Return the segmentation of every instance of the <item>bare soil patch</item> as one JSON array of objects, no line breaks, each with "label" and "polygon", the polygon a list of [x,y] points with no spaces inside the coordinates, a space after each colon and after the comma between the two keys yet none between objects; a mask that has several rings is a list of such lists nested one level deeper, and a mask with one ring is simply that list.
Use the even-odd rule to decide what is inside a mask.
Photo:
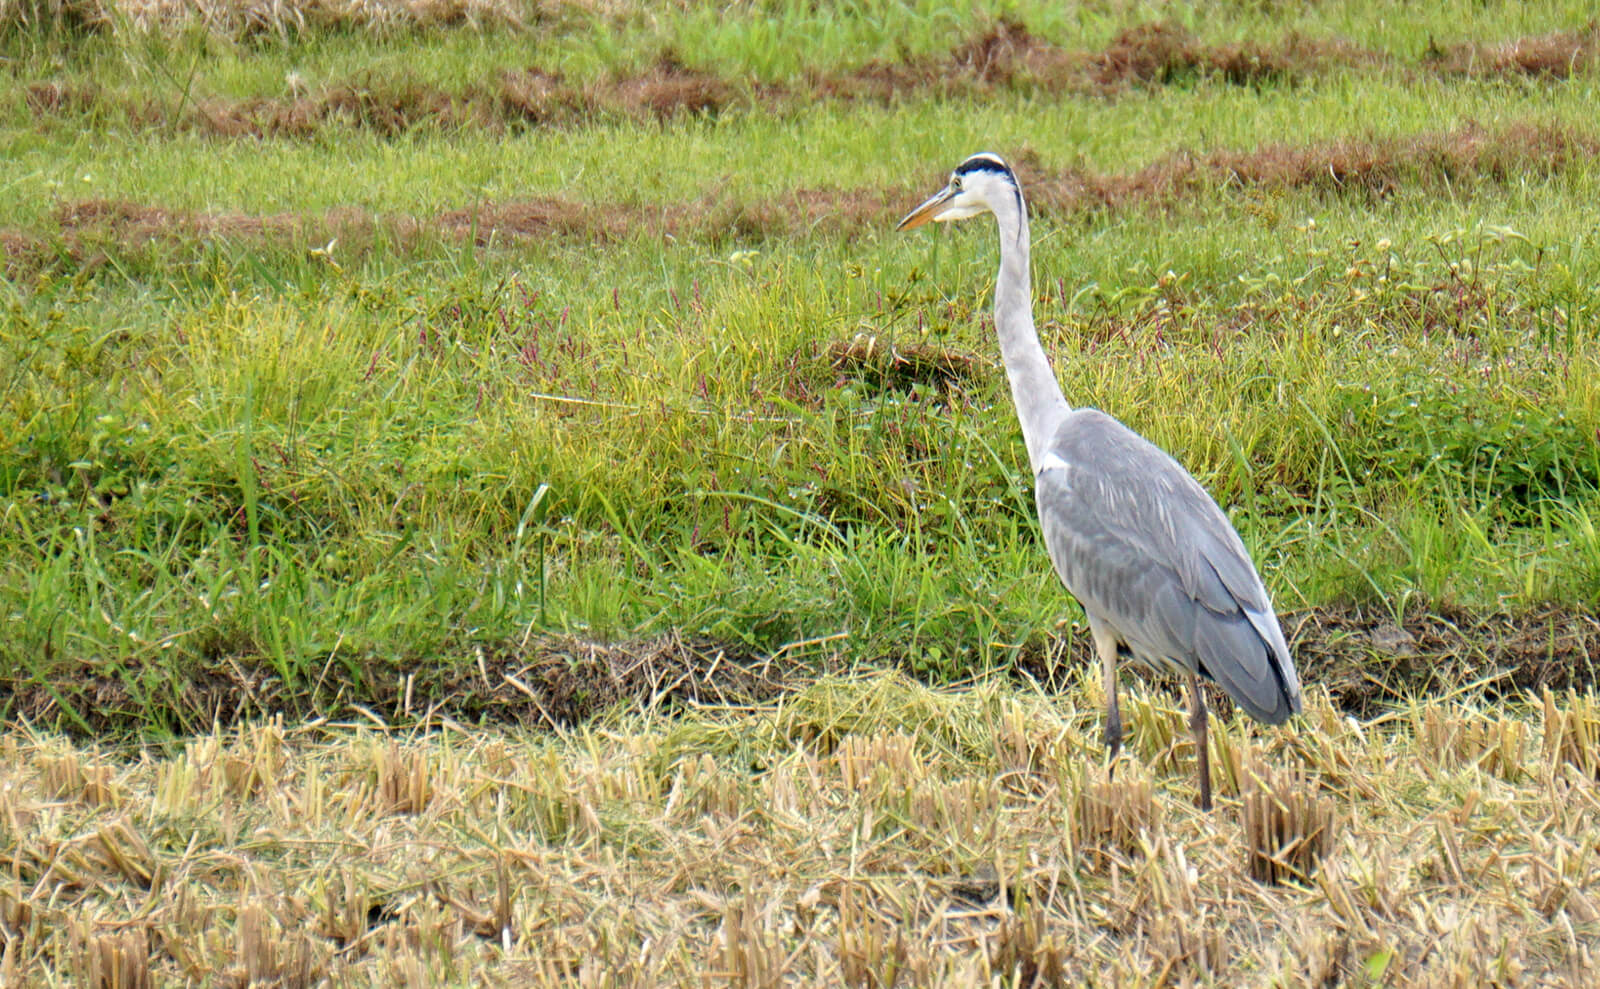
[{"label": "bare soil patch", "polygon": [[[468,724],[516,724],[551,729],[581,724],[623,703],[649,708],[758,703],[798,689],[842,663],[839,657],[766,656],[731,644],[666,636],[644,641],[605,643],[558,637],[477,644],[455,657],[411,657],[401,670],[373,661],[357,673],[335,663],[312,683],[285,683],[264,658],[239,654],[218,656],[182,677],[144,678],[138,670],[107,671],[95,663],[52,681],[0,681],[0,705],[8,717],[88,735],[117,734],[151,727],[152,705],[160,706],[172,731],[186,731],[276,715],[296,721],[322,716],[347,717],[352,710],[381,723],[408,724],[437,717]],[[1304,683],[1325,689],[1336,709],[1365,718],[1412,698],[1447,695],[1469,684],[1496,698],[1594,687],[1600,667],[1600,618],[1578,611],[1555,609],[1519,614],[1477,614],[1451,608],[1410,612],[1399,622],[1381,611],[1346,606],[1286,614],[1282,618]],[[1067,671],[1095,663],[1087,637],[1076,636],[1019,658],[1017,675],[1059,687]],[[134,696],[130,683],[164,681],[165,695]],[[1228,710],[1225,697],[1214,695],[1219,710]]]},{"label": "bare soil patch", "polygon": [[[1367,719],[1411,698],[1445,696],[1471,684],[1490,697],[1512,698],[1549,690],[1591,689],[1600,678],[1600,618],[1579,610],[1553,608],[1523,613],[1476,613],[1453,607],[1410,610],[1398,621],[1384,609],[1339,605],[1280,615],[1302,683],[1326,690],[1336,709]],[[1047,684],[1059,683],[1065,670],[1097,662],[1086,634],[1074,638],[1068,650],[1024,655],[1018,662],[1018,671]],[[1210,700],[1219,712],[1232,709],[1224,694],[1213,689]],[[1143,674],[1148,680],[1165,680],[1153,674]]]},{"label": "bare soil patch", "polygon": [[1307,681],[1326,685],[1342,710],[1367,716],[1405,696],[1435,696],[1472,683],[1482,684],[1491,696],[1508,697],[1545,690],[1588,689],[1595,686],[1600,665],[1600,619],[1585,611],[1554,608],[1518,614],[1479,614],[1448,606],[1433,610],[1412,609],[1398,622],[1382,610],[1367,608],[1321,609],[1285,616],[1285,626],[1293,638],[1298,668]]}]

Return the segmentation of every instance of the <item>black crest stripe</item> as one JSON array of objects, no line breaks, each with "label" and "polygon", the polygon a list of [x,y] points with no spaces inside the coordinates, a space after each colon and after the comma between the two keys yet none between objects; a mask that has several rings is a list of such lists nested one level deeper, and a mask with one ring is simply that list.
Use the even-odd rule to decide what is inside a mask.
[{"label": "black crest stripe", "polygon": [[955,168],[955,175],[965,175],[975,172],[986,171],[1009,175],[1010,171],[1003,161],[992,155],[981,154],[970,157]]}]

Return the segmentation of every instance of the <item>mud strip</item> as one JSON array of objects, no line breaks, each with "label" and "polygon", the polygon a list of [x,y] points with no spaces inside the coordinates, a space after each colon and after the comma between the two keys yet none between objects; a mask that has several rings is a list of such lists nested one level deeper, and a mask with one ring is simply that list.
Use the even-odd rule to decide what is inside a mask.
[{"label": "mud strip", "polygon": [[[183,733],[279,714],[292,722],[317,717],[362,717],[399,725],[446,718],[465,724],[498,723],[553,730],[581,724],[620,705],[669,710],[697,704],[756,704],[805,687],[820,675],[845,669],[843,656],[759,655],[744,647],[668,636],[643,641],[605,644],[567,638],[516,640],[473,646],[469,654],[408,663],[408,673],[374,666],[354,677],[343,664],[333,664],[315,684],[285,684],[263,658],[222,656],[201,673],[172,684],[170,696],[132,698],[125,685],[137,672],[123,669],[123,680],[87,665],[80,678],[0,682],[0,704],[7,717],[80,735],[149,732],[152,708],[167,711],[168,729]],[[1544,690],[1593,689],[1600,664],[1600,620],[1585,612],[1554,608],[1520,614],[1478,614],[1457,609],[1413,610],[1398,623],[1382,608],[1317,608],[1282,616],[1299,672],[1307,687],[1327,690],[1338,708],[1360,718],[1371,718],[1411,698],[1445,694],[1472,683],[1492,698],[1511,698]],[[1048,685],[1066,671],[1095,661],[1087,636],[1079,635],[1067,645],[1023,655],[1015,673]],[[1228,704],[1215,694],[1224,716]]]},{"label": "mud strip", "polygon": [[[1326,688],[1336,708],[1362,719],[1375,717],[1413,698],[1447,695],[1465,687],[1496,699],[1511,699],[1548,690],[1593,690],[1600,681],[1600,618],[1586,610],[1552,607],[1514,614],[1477,612],[1455,607],[1411,608],[1399,621],[1383,606],[1335,606],[1283,613],[1280,617],[1301,681],[1309,690]],[[1018,670],[1045,684],[1060,676],[1062,665],[1096,663],[1087,635],[1082,635],[1067,649],[1050,656],[1029,653],[1019,660]],[[1226,716],[1233,705],[1214,686],[1208,692],[1214,709]],[[1144,673],[1148,680],[1166,683],[1176,695],[1182,686],[1173,678]]]},{"label": "mud strip", "polygon": [[131,102],[90,85],[50,81],[30,83],[23,95],[37,118],[100,113],[120,116],[136,127],[178,129],[224,138],[308,138],[327,128],[364,128],[389,137],[421,128],[450,129],[580,125],[606,119],[667,120],[686,115],[712,116],[733,109],[776,113],[802,110],[821,99],[886,104],[927,97],[980,98],[1002,91],[1111,98],[1134,87],[1185,85],[1210,77],[1238,85],[1292,84],[1333,68],[1393,65],[1455,76],[1517,76],[1561,79],[1592,67],[1600,58],[1600,25],[1491,45],[1431,46],[1414,65],[1343,42],[1291,34],[1271,44],[1203,45],[1183,28],[1170,23],[1143,24],[1123,31],[1101,52],[1069,51],[1037,39],[1019,22],[1004,20],[942,56],[873,63],[841,74],[814,73],[794,85],[764,84],[729,79],[691,67],[668,50],[645,72],[581,85],[542,67],[506,72],[454,92],[393,80],[334,83],[319,93],[235,101],[204,99],[183,110],[153,101]]}]

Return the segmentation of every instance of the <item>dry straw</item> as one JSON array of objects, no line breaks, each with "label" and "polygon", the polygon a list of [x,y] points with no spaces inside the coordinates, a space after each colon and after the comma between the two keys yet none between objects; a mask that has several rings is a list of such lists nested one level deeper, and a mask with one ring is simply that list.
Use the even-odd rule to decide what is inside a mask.
[{"label": "dry straw", "polygon": [[1085,865],[1095,868],[1122,861],[1139,853],[1161,820],[1150,775],[1137,763],[1123,759],[1118,763],[1114,777],[1108,777],[1098,766],[1082,768],[1077,775],[1070,812],[1070,827],[1075,847]]},{"label": "dry straw", "polygon": [[1555,765],[1570,764],[1588,779],[1600,779],[1600,700],[1593,694],[1578,694],[1572,690],[1565,693],[1564,703],[1558,704],[1556,695],[1547,689],[1543,694],[1542,703],[1545,759]]},{"label": "dry straw", "polygon": [[1049,693],[994,681],[944,691],[886,675],[822,680],[772,703],[626,715],[559,733],[442,728],[410,738],[356,728],[249,726],[121,756],[19,732],[0,735],[0,982],[24,985],[46,970],[64,984],[108,987],[153,985],[912,986],[1451,985],[1488,971],[1506,985],[1588,986],[1600,937],[1600,862],[1592,839],[1600,792],[1591,778],[1598,714],[1590,698],[1551,696],[1545,718],[1551,758],[1542,772],[1531,754],[1518,773],[1490,771],[1500,717],[1535,730],[1540,708],[1433,701],[1370,723],[1344,717],[1317,691],[1303,719],[1270,732],[1224,718],[1215,733],[1244,792],[1209,815],[1195,810],[1189,767],[1122,758],[1108,780],[1096,701],[1081,685]]},{"label": "dry straw", "polygon": [[109,933],[90,932],[82,925],[73,925],[73,938],[78,945],[79,957],[77,976],[80,985],[106,989],[152,989],[154,982],[150,964],[150,954],[147,934],[143,928],[131,928]]}]

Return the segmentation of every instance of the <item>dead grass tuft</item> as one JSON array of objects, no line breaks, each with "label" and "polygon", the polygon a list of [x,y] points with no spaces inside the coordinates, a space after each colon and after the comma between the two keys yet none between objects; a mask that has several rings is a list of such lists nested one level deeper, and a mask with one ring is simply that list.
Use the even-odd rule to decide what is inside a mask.
[{"label": "dead grass tuft", "polygon": [[725,908],[717,935],[711,975],[736,989],[776,989],[783,984],[785,953],[770,918],[771,907],[765,910],[759,908],[746,896],[731,903]]},{"label": "dead grass tuft", "polygon": [[1262,766],[1251,768],[1242,799],[1242,826],[1249,874],[1254,881],[1275,885],[1287,882],[1309,882],[1331,846],[1335,825],[1331,801],[1316,792],[1316,784],[1302,771],[1289,772]]},{"label": "dead grass tuft", "polygon": [[1052,930],[1043,910],[1033,909],[1003,917],[988,943],[988,970],[1003,977],[1003,984],[1030,987],[1052,987],[1073,985],[1070,962],[1074,953],[1068,940],[1062,933]]},{"label": "dead grass tuft", "polygon": [[863,989],[890,989],[901,984],[928,985],[927,956],[913,960],[905,926],[886,921],[866,907],[854,884],[845,884],[841,892],[838,905],[839,917],[836,947],[843,985]]},{"label": "dead grass tuft", "polygon": [[434,792],[426,754],[418,749],[403,750],[392,741],[374,751],[371,768],[377,805],[382,813],[395,814],[416,814],[425,809],[432,800]]},{"label": "dead grass tuft", "polygon": [[319,982],[327,963],[327,947],[301,928],[291,929],[274,916],[274,904],[252,898],[239,909],[234,934],[236,963],[224,976],[224,981],[243,987],[265,985],[281,986],[285,989],[308,989]]},{"label": "dead grass tuft", "polygon": [[991,366],[977,355],[945,347],[914,342],[896,343],[868,333],[859,333],[848,341],[836,341],[827,348],[826,357],[831,368],[843,377],[855,378],[879,389],[906,390],[921,385],[943,392],[969,382]]},{"label": "dead grass tuft", "polygon": [[1529,734],[1525,723],[1503,717],[1490,717],[1462,705],[1427,702],[1413,715],[1415,732],[1425,751],[1430,753],[1429,766],[1441,772],[1475,768],[1503,780],[1516,781],[1525,771]]}]

